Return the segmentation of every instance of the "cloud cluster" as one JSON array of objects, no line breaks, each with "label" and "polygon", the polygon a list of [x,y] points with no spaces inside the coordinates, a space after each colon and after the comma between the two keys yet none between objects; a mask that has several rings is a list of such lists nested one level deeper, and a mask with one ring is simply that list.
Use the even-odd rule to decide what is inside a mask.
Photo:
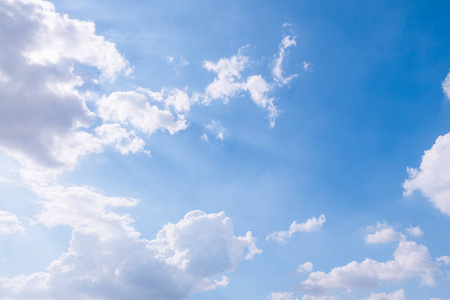
[{"label": "cloud cluster", "polygon": [[121,73],[129,72],[128,62],[116,49],[114,44],[105,40],[102,36],[96,35],[94,23],[71,19],[66,15],[57,13],[51,3],[39,0],[13,0],[0,2],[0,43],[2,47],[0,54],[0,141],[0,148],[17,159],[29,169],[28,175],[37,171],[38,167],[45,168],[62,169],[73,168],[79,156],[101,151],[101,146],[96,138],[84,130],[93,123],[95,116],[86,106],[83,96],[76,90],[83,83],[83,79],[74,72],[75,66],[83,65],[95,68],[100,71],[101,79],[112,80]]},{"label": "cloud cluster", "polygon": [[290,225],[289,230],[285,231],[281,231],[270,233],[266,238],[266,242],[271,240],[282,243],[286,242],[286,240],[290,238],[297,232],[311,232],[320,230],[320,229],[326,220],[325,216],[322,214],[319,218],[313,217],[309,219],[303,223],[298,223],[295,221]]},{"label": "cloud cluster", "polygon": [[421,277],[423,285],[431,286],[435,284],[434,278],[434,274],[439,271],[439,264],[433,261],[430,257],[427,247],[418,244],[412,241],[401,240],[398,245],[394,253],[394,259],[384,262],[380,262],[367,258],[361,262],[353,261],[345,266],[333,268],[329,273],[319,272],[313,272],[301,284],[301,289],[309,294],[318,295],[325,294],[342,289],[346,289],[349,292],[355,289],[366,287],[367,288],[374,288],[378,286],[383,282],[400,282],[415,277]]},{"label": "cloud cluster", "polygon": [[72,235],[69,249],[50,264],[46,272],[42,272],[10,278],[4,277],[0,278],[0,293],[4,298],[25,299],[110,299],[181,299],[192,293],[227,285],[229,279],[223,274],[235,269],[242,260],[252,259],[255,254],[262,253],[255,245],[255,239],[249,231],[245,236],[234,236],[232,222],[223,212],[215,214],[207,214],[201,211],[192,211],[176,224],[169,223],[161,229],[154,240],[141,239],[140,234],[131,225],[133,221],[129,215],[121,215],[112,210],[117,207],[128,207],[137,204],[136,199],[119,197],[108,197],[89,187],[67,187],[59,186],[43,187],[35,186],[34,191],[39,195],[42,211],[35,220],[49,227],[66,225],[72,227]]},{"label": "cloud cluster", "polygon": [[360,299],[363,300],[405,300],[405,294],[403,289],[401,289],[391,293],[371,293],[371,294],[368,298]]}]

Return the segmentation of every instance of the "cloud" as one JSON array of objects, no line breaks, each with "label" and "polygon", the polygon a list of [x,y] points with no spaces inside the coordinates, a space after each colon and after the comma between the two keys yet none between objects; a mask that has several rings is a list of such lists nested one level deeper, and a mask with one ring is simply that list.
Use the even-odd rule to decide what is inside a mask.
[{"label": "cloud", "polygon": [[445,79],[442,83],[442,88],[444,93],[450,101],[450,72],[449,72],[446,77]]},{"label": "cloud", "polygon": [[322,214],[319,218],[313,217],[309,219],[305,222],[299,224],[295,221],[290,225],[289,230],[285,231],[274,232],[270,234],[266,237],[266,242],[271,240],[276,241],[282,243],[286,242],[287,239],[292,237],[296,232],[311,232],[320,230],[320,229],[326,220],[325,216]]},{"label": "cloud", "polygon": [[114,45],[95,33],[94,23],[72,19],[65,15],[55,12],[53,4],[42,0],[26,1],[14,0],[0,3],[0,18],[1,28],[0,41],[2,48],[0,55],[0,96],[2,100],[0,106],[0,144],[2,149],[18,160],[32,172],[36,172],[39,167],[58,169],[72,169],[80,156],[101,151],[96,141],[89,133],[82,131],[93,123],[95,116],[86,106],[84,97],[75,89],[83,84],[83,79],[74,73],[74,66],[89,66],[98,69],[103,79],[112,80],[119,74],[129,72],[128,62],[116,49]]},{"label": "cloud", "polygon": [[368,230],[376,232],[369,234],[367,234],[365,238],[365,242],[369,244],[384,243],[394,242],[400,240],[403,236],[402,234],[394,230],[391,226],[386,223],[377,223],[376,227],[370,226],[369,225]]},{"label": "cloud", "polygon": [[335,290],[345,289],[349,292],[355,289],[362,288],[374,288],[378,286],[383,282],[401,282],[414,277],[421,277],[423,285],[431,286],[435,284],[434,278],[434,274],[439,271],[439,264],[431,260],[427,247],[418,244],[412,241],[401,240],[397,248],[394,253],[394,260],[390,260],[385,262],[380,262],[367,258],[361,263],[354,261],[344,266],[334,268],[328,273],[318,271],[311,273],[307,279],[301,283],[301,289],[309,294],[324,295]]},{"label": "cloud", "polygon": [[209,139],[207,134],[205,132],[201,137],[201,139],[208,143],[209,143]]},{"label": "cloud", "polygon": [[8,211],[0,210],[0,235],[11,234],[16,233],[20,233],[25,231],[25,229],[21,224],[19,220],[16,215]]},{"label": "cloud", "polygon": [[306,61],[302,62],[303,68],[304,71],[307,72],[311,72],[312,70],[311,63],[309,62],[304,62]]},{"label": "cloud", "polygon": [[450,216],[450,176],[448,172],[450,165],[450,133],[447,134],[438,137],[431,149],[426,151],[422,158],[422,161],[418,169],[408,168],[409,177],[410,178],[403,183],[404,193],[405,196],[411,195],[414,191],[418,190],[429,199],[431,203],[443,213]]},{"label": "cloud", "polygon": [[302,299],[303,300],[338,300],[341,298],[334,296],[316,296],[308,295],[304,295]]},{"label": "cloud", "polygon": [[283,72],[282,66],[286,55],[286,49],[292,46],[296,46],[296,38],[297,37],[288,35],[289,36],[284,37],[280,45],[279,46],[279,52],[277,57],[275,58],[273,67],[272,72],[274,80],[279,86],[282,86],[287,84],[294,78],[298,76],[297,74],[294,74],[288,77],[284,77]]},{"label": "cloud", "polygon": [[168,110],[162,110],[155,105],[151,105],[145,95],[134,91],[126,92],[114,92],[108,96],[104,96],[97,102],[99,115],[104,121],[111,122],[116,122],[125,125],[130,125],[149,135],[158,130],[166,130],[173,134],[188,127],[184,114],[176,117]]},{"label": "cloud", "polygon": [[134,131],[129,132],[118,124],[104,124],[94,129],[96,133],[99,136],[103,143],[108,144],[114,144],[116,149],[120,151],[124,155],[131,153],[143,152],[144,151],[145,142],[140,138],[136,137]]},{"label": "cloud", "polygon": [[282,67],[283,61],[286,55],[285,50],[291,46],[296,45],[295,37],[286,36],[282,41],[280,45],[278,57],[274,60],[273,74],[274,82],[269,83],[259,74],[249,76],[245,79],[241,79],[243,71],[247,68],[250,63],[250,58],[242,54],[247,46],[240,49],[238,53],[230,58],[221,58],[218,62],[204,61],[204,68],[211,72],[216,73],[216,77],[211,84],[206,87],[204,94],[199,96],[204,104],[209,104],[212,100],[221,99],[227,102],[230,98],[238,96],[241,92],[248,92],[253,102],[258,106],[267,110],[271,128],[275,127],[275,120],[279,115],[279,111],[274,104],[275,98],[270,95],[274,93],[275,86],[283,86],[298,75],[295,74],[285,79],[282,74]]},{"label": "cloud", "polygon": [[450,265],[450,257],[448,256],[443,256],[438,258],[435,260],[445,265]]},{"label": "cloud", "polygon": [[[215,135],[215,139],[222,141],[224,140],[224,134],[226,130],[221,124],[219,121],[212,120],[209,124],[205,125],[205,128],[213,134]],[[202,137],[204,140],[208,142],[209,140]],[[204,135],[207,139],[207,135],[205,134]]]},{"label": "cloud", "polygon": [[274,104],[274,98],[268,96],[272,89],[272,87],[259,75],[255,75],[253,76],[249,76],[245,85],[245,89],[250,93],[251,98],[255,104],[269,111],[269,116],[270,126],[272,129],[275,125],[275,119],[279,116],[279,112]]},{"label": "cloud", "polygon": [[50,264],[46,271],[9,278],[0,277],[0,293],[4,298],[25,299],[167,299],[181,299],[192,293],[227,285],[229,279],[223,274],[235,269],[244,260],[252,259],[254,255],[261,253],[255,244],[255,239],[249,231],[245,236],[234,236],[232,221],[222,212],[215,214],[207,214],[201,211],[192,211],[176,224],[167,224],[158,233],[154,240],[141,239],[140,234],[132,226],[131,216],[115,213],[114,208],[134,206],[138,203],[136,199],[120,197],[108,197],[89,187],[70,187],[56,186],[46,187],[34,186],[33,189],[40,198],[39,202],[43,208],[35,220],[49,227],[66,225],[72,227],[72,236],[69,249]]},{"label": "cloud", "polygon": [[423,233],[419,226],[414,227],[410,226],[410,227],[406,229],[410,235],[415,236],[422,236],[423,234]]},{"label": "cloud", "polygon": [[216,77],[211,84],[206,87],[203,102],[207,104],[213,100],[218,99],[223,99],[224,101],[228,101],[230,97],[235,97],[242,89],[244,85],[239,80],[241,77],[241,73],[247,65],[249,60],[247,56],[242,55],[242,50],[240,50],[238,54],[233,56],[230,58],[221,58],[218,62],[205,61],[203,67],[210,72],[216,73]]},{"label": "cloud", "polygon": [[298,266],[297,271],[300,272],[308,272],[308,273],[312,271],[313,269],[313,264],[310,262],[306,262],[303,264]]},{"label": "cloud", "polygon": [[405,300],[405,294],[403,289],[401,289],[394,292],[388,294],[386,293],[371,293],[371,294],[368,298],[360,299],[363,300]]},{"label": "cloud", "polygon": [[294,297],[292,292],[278,292],[274,293],[271,293],[267,298],[270,300],[298,300],[298,298]]}]

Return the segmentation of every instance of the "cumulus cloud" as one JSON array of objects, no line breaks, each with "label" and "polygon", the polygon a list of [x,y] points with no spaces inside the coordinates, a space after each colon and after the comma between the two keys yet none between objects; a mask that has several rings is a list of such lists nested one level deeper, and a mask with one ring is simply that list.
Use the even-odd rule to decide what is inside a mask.
[{"label": "cumulus cloud", "polygon": [[403,183],[404,193],[407,196],[418,190],[429,199],[431,203],[443,213],[450,216],[450,176],[448,171],[450,167],[450,133],[443,136],[439,136],[431,149],[426,151],[422,158],[422,161],[418,169],[412,168],[408,168],[408,172],[410,178]]},{"label": "cumulus cloud", "polygon": [[274,232],[270,234],[266,237],[266,242],[271,240],[276,241],[282,243],[286,242],[286,240],[290,238],[297,232],[311,232],[320,230],[320,229],[326,220],[325,216],[322,214],[319,218],[313,217],[309,219],[303,223],[297,223],[295,220],[290,226],[288,231],[282,231]]},{"label": "cumulus cloud", "polygon": [[73,168],[78,156],[100,151],[97,141],[83,129],[91,125],[95,115],[87,108],[83,96],[75,89],[83,83],[83,79],[74,73],[74,65],[87,65],[98,69],[102,78],[112,80],[119,74],[129,72],[128,62],[116,49],[114,45],[95,33],[94,23],[76,20],[55,11],[53,4],[42,0],[29,1],[16,0],[0,2],[0,22],[1,26],[0,41],[2,48],[0,55],[0,99],[0,144],[2,149],[20,161],[33,172],[37,172],[38,166],[57,169]]},{"label": "cumulus cloud", "polygon": [[289,36],[284,37],[282,41],[279,46],[279,52],[277,56],[274,61],[274,65],[272,71],[273,77],[276,83],[280,86],[288,84],[292,79],[298,76],[297,74],[294,74],[288,77],[284,77],[283,72],[282,66],[286,55],[286,51],[288,47],[295,46],[296,44],[296,38],[297,37],[288,35]]},{"label": "cumulus cloud", "polygon": [[133,91],[126,92],[115,92],[107,96],[105,96],[97,102],[99,115],[104,121],[115,122],[126,125],[130,125],[149,135],[160,129],[169,131],[172,134],[187,128],[186,120],[184,115],[179,115],[176,117],[168,110],[162,110],[155,105],[151,105],[146,96],[143,94]]},{"label": "cumulus cloud", "polygon": [[294,297],[292,292],[278,292],[274,293],[271,293],[267,298],[270,300],[298,300],[298,298]]},{"label": "cumulus cloud", "polygon": [[302,299],[303,300],[340,300],[340,298],[335,296],[318,296],[308,295],[304,295]]},{"label": "cumulus cloud", "polygon": [[21,224],[19,220],[16,215],[8,211],[0,210],[0,235],[11,234],[16,233],[20,233],[25,231],[25,229]]},{"label": "cumulus cloud", "polygon": [[371,294],[368,298],[360,299],[363,300],[405,300],[405,294],[403,289],[401,289],[391,293],[371,293]]},{"label": "cumulus cloud", "polygon": [[422,236],[423,234],[423,233],[419,226],[414,227],[410,226],[410,227],[406,229],[410,235],[415,236]]},{"label": "cumulus cloud", "polygon": [[316,295],[325,295],[330,292],[345,289],[349,292],[355,289],[362,288],[374,288],[385,282],[401,282],[414,277],[420,277],[423,285],[431,286],[435,284],[434,278],[434,274],[439,271],[439,264],[433,261],[430,257],[427,247],[418,244],[412,241],[401,240],[397,248],[394,253],[394,259],[384,262],[380,262],[367,258],[361,263],[354,261],[344,266],[334,268],[328,273],[318,271],[311,273],[307,279],[301,283],[301,289],[309,294]]},{"label": "cumulus cloud", "polygon": [[394,242],[400,240],[403,236],[402,234],[394,230],[389,224],[385,223],[376,223],[378,224],[374,227],[375,226],[370,226],[366,229],[370,231],[376,231],[373,233],[367,234],[365,238],[365,242],[369,244],[384,243]]},{"label": "cumulus cloud", "polygon": [[142,239],[132,225],[133,221],[130,216],[114,212],[113,208],[134,206],[137,202],[134,198],[108,197],[89,187],[34,186],[33,190],[38,194],[43,210],[35,220],[49,227],[66,225],[72,227],[72,236],[69,249],[50,264],[46,271],[9,278],[0,277],[0,293],[4,298],[25,299],[114,299],[181,299],[192,293],[227,285],[229,279],[223,274],[235,269],[244,260],[252,259],[254,255],[261,253],[255,244],[255,239],[249,231],[245,236],[234,236],[232,221],[222,212],[215,214],[207,214],[201,211],[192,211],[176,224],[169,223],[162,228],[153,240]]},{"label": "cumulus cloud", "polygon": [[306,262],[303,264],[298,266],[297,271],[300,272],[311,272],[313,269],[313,264],[310,262]]}]

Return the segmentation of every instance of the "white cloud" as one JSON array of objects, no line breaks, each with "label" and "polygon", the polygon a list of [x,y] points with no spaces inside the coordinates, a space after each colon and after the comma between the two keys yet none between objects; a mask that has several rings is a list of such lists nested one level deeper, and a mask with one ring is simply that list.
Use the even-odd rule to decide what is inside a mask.
[{"label": "white cloud", "polygon": [[170,56],[167,56],[166,59],[170,62],[168,63],[172,63],[174,61],[174,57]]},{"label": "white cloud", "polygon": [[165,225],[153,240],[140,239],[140,234],[132,226],[131,216],[114,213],[113,208],[133,206],[137,203],[136,199],[120,197],[107,197],[89,187],[71,187],[55,186],[47,187],[33,186],[33,190],[39,195],[43,209],[36,220],[49,227],[65,225],[73,228],[69,249],[50,264],[46,271],[10,278],[0,277],[0,293],[4,298],[26,299],[181,299],[192,293],[227,285],[229,279],[223,274],[235,269],[244,259],[252,259],[255,254],[262,253],[255,245],[255,239],[249,231],[245,236],[234,236],[231,220],[223,213],[207,214],[201,211],[191,211],[179,223]]},{"label": "white cloud", "polygon": [[289,230],[285,231],[274,232],[270,234],[266,237],[266,241],[272,240],[283,243],[289,238],[290,238],[297,232],[311,232],[320,230],[320,229],[326,220],[325,216],[322,214],[319,218],[313,217],[309,219],[305,222],[299,224],[295,221],[290,225]]},{"label": "white cloud", "polygon": [[310,262],[306,262],[303,264],[298,266],[297,271],[300,272],[308,272],[308,273],[312,271],[313,269],[313,264]]},{"label": "white cloud", "polygon": [[[213,134],[215,135],[215,139],[222,141],[224,140],[224,134],[226,130],[221,124],[219,121],[212,120],[209,124],[205,125],[205,128]],[[209,138],[208,140],[204,139],[205,141],[209,141]],[[204,135],[207,137],[205,133]]]},{"label": "white cloud", "polygon": [[279,48],[279,53],[274,62],[273,73],[275,83],[268,83],[260,74],[248,76],[246,79],[241,79],[243,70],[250,64],[249,58],[242,54],[244,47],[239,50],[238,54],[228,58],[221,58],[218,62],[204,61],[204,68],[217,74],[213,82],[206,87],[204,95],[199,95],[203,100],[203,104],[209,104],[212,100],[221,99],[227,102],[230,98],[238,96],[241,92],[248,92],[253,102],[258,106],[267,110],[269,114],[270,127],[273,128],[275,124],[275,120],[280,113],[274,104],[275,98],[271,96],[276,85],[280,86],[284,85],[297,76],[296,74],[292,75],[287,78],[283,77],[282,65],[286,54],[286,49],[291,46],[296,45],[295,37],[287,36],[282,41]]},{"label": "white cloud", "polygon": [[20,233],[25,231],[25,229],[21,224],[21,223],[17,217],[17,216],[12,213],[8,211],[0,210],[0,235],[11,234],[16,233]]},{"label": "white cloud", "polygon": [[105,96],[97,102],[99,114],[102,119],[106,121],[115,122],[125,125],[131,125],[145,133],[150,135],[157,130],[167,130],[172,134],[187,128],[187,124],[184,115],[177,115],[177,118],[168,110],[161,110],[155,105],[151,105],[145,95],[134,91],[129,91],[127,92],[115,92],[107,96]]},{"label": "white cloud", "polygon": [[410,226],[410,227],[406,229],[410,235],[415,236],[422,236],[423,234],[423,233],[419,226],[413,227]]},{"label": "white cloud", "polygon": [[288,84],[293,78],[297,77],[297,74],[294,74],[288,77],[284,77],[283,72],[282,66],[286,55],[286,50],[288,47],[295,46],[296,44],[296,38],[295,36],[291,36],[287,35],[289,36],[284,37],[280,45],[279,46],[279,52],[274,62],[274,65],[272,71],[273,77],[275,81],[280,86],[282,86]]},{"label": "white cloud", "polygon": [[334,296],[316,296],[308,295],[304,295],[302,299],[303,300],[338,300],[341,298]]},{"label": "white cloud", "polygon": [[1,148],[20,161],[27,169],[28,174],[37,173],[39,168],[72,169],[79,156],[100,151],[97,141],[82,129],[90,126],[94,120],[95,115],[87,109],[84,97],[75,89],[83,83],[83,79],[74,73],[74,64],[91,66],[100,70],[102,78],[112,80],[120,73],[126,73],[130,70],[127,61],[116,49],[114,44],[95,34],[95,27],[93,23],[76,20],[56,12],[52,3],[40,0],[26,1],[17,0],[0,2],[0,20],[2,31],[0,38],[1,49],[0,54],[0,71],[2,79],[0,83],[0,98],[2,99],[0,111],[0,140]]},{"label": "white cloud", "polygon": [[383,282],[399,282],[404,281],[413,277],[421,277],[423,285],[431,286],[435,284],[434,278],[434,274],[439,271],[439,264],[431,260],[428,250],[424,245],[420,245],[411,241],[401,240],[397,248],[394,253],[394,260],[390,260],[385,262],[380,262],[367,258],[361,263],[354,261],[345,266],[333,268],[328,274],[320,271],[311,273],[307,279],[301,283],[302,290],[311,294],[323,295],[336,290],[345,289],[349,292],[355,289],[365,287],[370,288],[374,288],[378,286]]},{"label": "white cloud", "polygon": [[435,260],[445,265],[450,265],[450,257],[448,256],[443,256],[438,258]]},{"label": "white cloud", "polygon": [[106,144],[114,144],[117,150],[118,150],[125,155],[131,153],[143,152],[144,150],[145,143],[142,139],[137,137],[133,131],[129,132],[118,124],[104,124],[94,129],[96,134],[100,137],[101,141]]},{"label": "white cloud", "polygon": [[243,89],[244,84],[238,80],[241,78],[241,73],[248,64],[249,58],[241,54],[241,50],[239,53],[229,58],[222,58],[216,63],[209,61],[204,61],[204,68],[209,71],[216,73],[217,75],[213,82],[206,87],[203,102],[207,104],[212,100],[219,99],[226,101],[231,97],[235,97]]},{"label": "white cloud", "polygon": [[367,234],[365,238],[365,242],[369,244],[384,243],[394,242],[400,240],[403,236],[402,234],[394,230],[391,226],[386,223],[377,223],[376,227],[370,226],[369,225],[368,230],[376,232],[369,234]]},{"label": "white cloud", "polygon": [[405,294],[403,289],[401,289],[391,293],[371,293],[371,294],[368,298],[360,299],[363,300],[405,300]]},{"label": "white cloud", "polygon": [[442,88],[445,94],[450,101],[450,72],[449,72],[446,77],[444,81],[442,83]]},{"label": "white cloud", "polygon": [[279,113],[279,112],[274,104],[274,99],[268,96],[272,88],[260,75],[255,75],[253,76],[249,76],[245,85],[245,89],[250,93],[251,98],[255,104],[259,106],[268,110],[269,114],[270,127],[273,128],[275,124],[275,120]]},{"label": "white cloud", "polygon": [[404,191],[404,195],[408,196],[416,190],[420,190],[422,194],[429,198],[432,204],[445,214],[450,216],[450,175],[448,171],[450,168],[450,133],[443,136],[439,136],[431,149],[425,152],[420,165],[419,169],[408,168],[408,172],[410,178],[403,183]]},{"label": "white cloud", "polygon": [[298,300],[298,298],[294,297],[292,292],[278,292],[274,293],[271,293],[267,298],[270,300]]}]

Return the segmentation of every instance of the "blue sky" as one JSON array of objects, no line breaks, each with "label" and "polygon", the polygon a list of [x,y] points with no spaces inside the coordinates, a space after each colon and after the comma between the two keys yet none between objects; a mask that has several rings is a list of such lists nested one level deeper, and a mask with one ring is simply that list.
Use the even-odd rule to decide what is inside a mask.
[{"label": "blue sky", "polygon": [[449,4],[444,1],[282,1],[132,1],[69,1],[13,0],[0,3],[0,212],[0,299],[239,299],[304,300],[363,299],[371,300],[444,299],[450,298],[450,172],[450,65]]}]

